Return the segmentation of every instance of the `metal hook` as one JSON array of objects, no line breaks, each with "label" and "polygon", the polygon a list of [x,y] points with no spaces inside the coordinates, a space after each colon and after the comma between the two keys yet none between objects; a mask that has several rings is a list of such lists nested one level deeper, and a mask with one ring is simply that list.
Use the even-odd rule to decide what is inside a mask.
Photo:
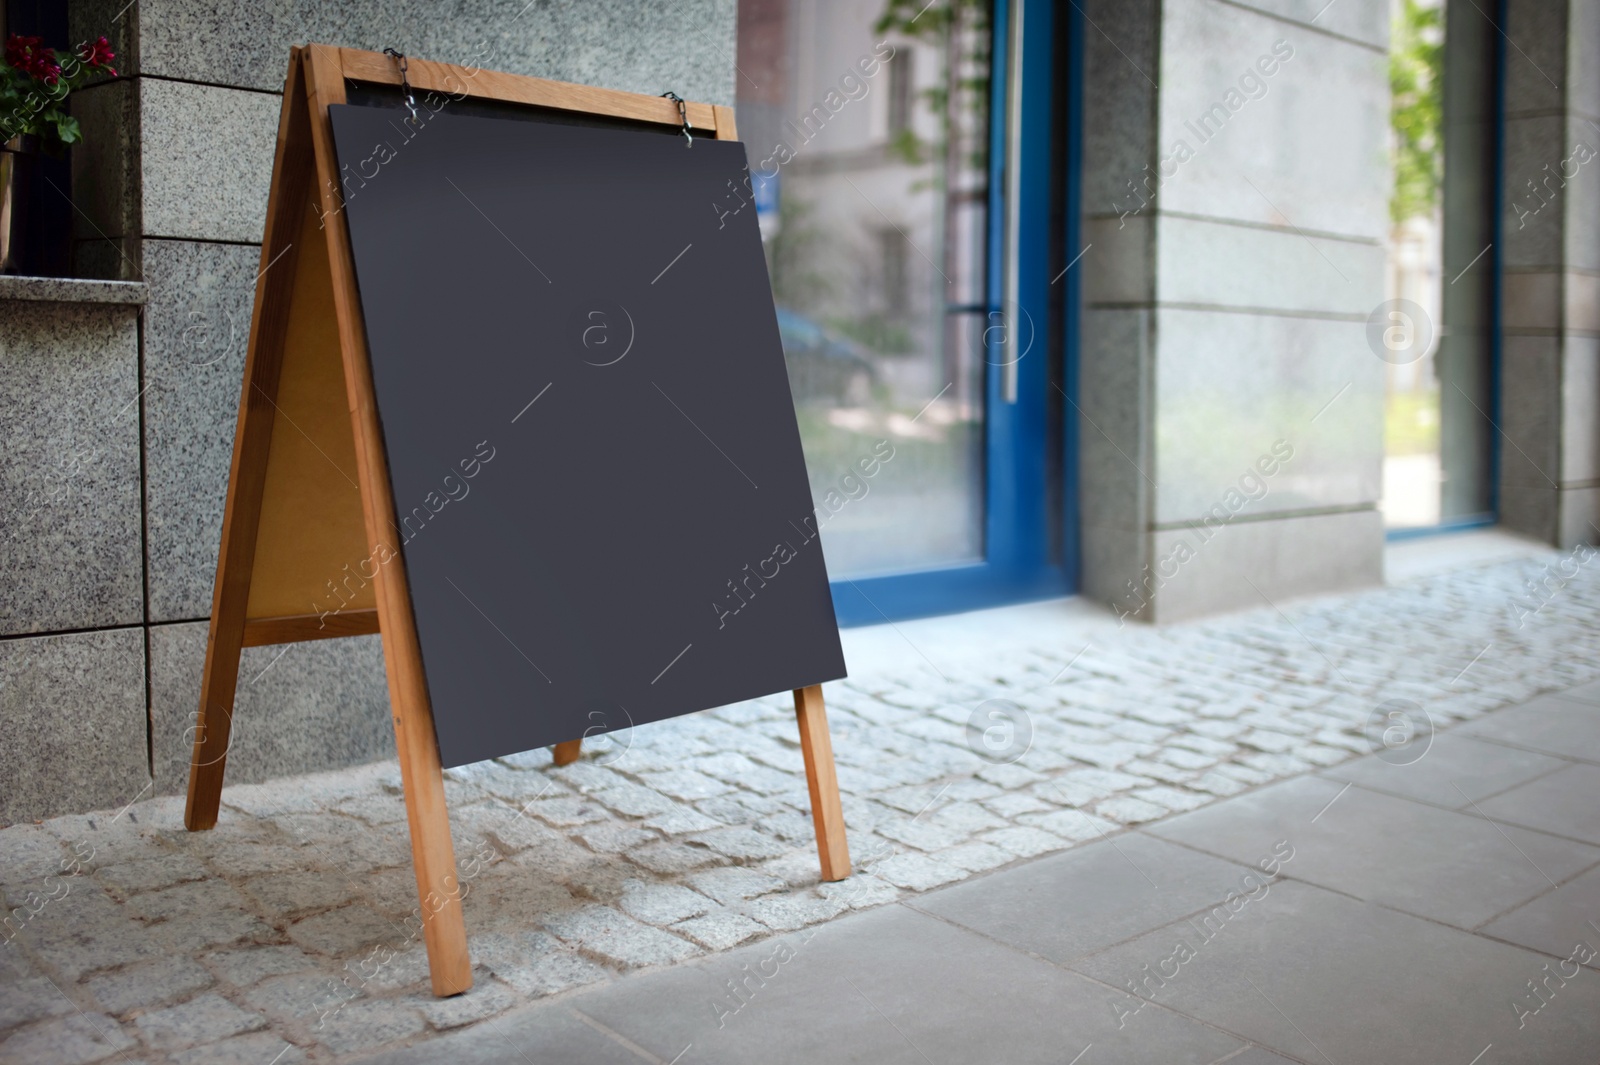
[{"label": "metal hook", "polygon": [[391,47],[383,49],[383,54],[390,56],[398,62],[401,81],[401,89],[405,106],[409,114],[409,120],[414,126],[419,124],[419,115],[414,97],[407,77],[408,63],[406,55]]},{"label": "metal hook", "polygon": [[687,117],[686,102],[676,93],[672,91],[667,91],[660,96],[673,100],[677,105],[682,125],[682,132],[686,139],[688,147],[692,147],[693,138],[690,132],[693,127]]}]

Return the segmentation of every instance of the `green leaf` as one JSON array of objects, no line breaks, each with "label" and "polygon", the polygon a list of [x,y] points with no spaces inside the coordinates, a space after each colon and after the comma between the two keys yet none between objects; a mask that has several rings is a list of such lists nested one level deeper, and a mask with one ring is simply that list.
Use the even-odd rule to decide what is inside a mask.
[{"label": "green leaf", "polygon": [[61,115],[55,118],[56,135],[63,144],[72,144],[81,140],[81,130],[77,119],[69,115]]}]

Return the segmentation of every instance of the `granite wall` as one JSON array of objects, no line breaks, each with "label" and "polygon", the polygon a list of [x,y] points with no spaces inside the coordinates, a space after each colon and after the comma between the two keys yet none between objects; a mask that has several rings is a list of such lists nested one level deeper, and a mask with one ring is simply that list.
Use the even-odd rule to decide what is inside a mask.
[{"label": "granite wall", "polygon": [[1600,6],[1580,0],[1508,0],[1507,34],[1517,46],[1506,51],[1503,233],[1501,423],[1509,446],[1502,448],[1499,477],[1502,522],[1515,529],[1564,547],[1600,539],[1600,280],[1600,63]]},{"label": "granite wall", "polygon": [[[219,5],[192,0],[71,0],[72,39],[109,36],[120,75],[74,94],[87,143],[74,152],[75,264],[78,275],[129,283],[97,287],[87,282],[0,288],[0,409],[9,443],[0,460],[0,715],[9,750],[0,765],[0,823],[124,804],[152,783],[155,793],[181,793],[186,786],[189,726],[197,701],[222,513],[284,75],[291,44],[314,42],[398,50],[418,56],[653,94],[672,89],[689,99],[733,103],[736,0],[556,0],[431,3],[397,0]],[[377,636],[249,650],[242,668],[228,778],[233,783],[369,760],[393,753],[382,654]]]},{"label": "granite wall", "polygon": [[1382,364],[1365,341],[1366,317],[1384,300],[1388,115],[1387,0],[1347,0],[1338,4],[1218,0],[1098,0],[1085,10],[1096,28],[1086,34],[1085,192],[1085,299],[1080,388],[1094,422],[1081,427],[1085,591],[1136,617],[1164,621],[1381,581]]}]

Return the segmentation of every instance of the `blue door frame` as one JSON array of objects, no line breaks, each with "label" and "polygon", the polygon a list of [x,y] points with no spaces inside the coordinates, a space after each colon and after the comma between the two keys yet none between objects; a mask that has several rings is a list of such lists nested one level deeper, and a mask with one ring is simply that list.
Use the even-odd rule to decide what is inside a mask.
[{"label": "blue door frame", "polygon": [[[1070,594],[1077,587],[1076,399],[1077,271],[1064,269],[1078,247],[1078,111],[1081,63],[1077,61],[1078,18],[1058,12],[1051,0],[995,0],[993,24],[989,164],[988,321],[989,354],[985,366],[984,557],[981,561],[921,571],[833,581],[831,587],[839,625],[852,626],[976,609]],[[1017,284],[1018,314],[1008,314],[1002,303],[1002,257],[1005,222],[1008,95],[1012,65],[1010,25],[1014,6],[1020,4],[1024,18],[1020,81]],[[1032,345],[1017,362],[1016,402],[1003,401],[1000,345],[1008,328],[1032,335]],[[1052,267],[1063,272],[1052,282]]]}]

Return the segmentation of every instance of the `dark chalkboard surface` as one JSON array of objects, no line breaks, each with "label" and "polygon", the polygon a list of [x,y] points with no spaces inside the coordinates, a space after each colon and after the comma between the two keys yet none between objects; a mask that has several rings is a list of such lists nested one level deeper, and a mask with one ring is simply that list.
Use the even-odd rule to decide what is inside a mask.
[{"label": "dark chalkboard surface", "polygon": [[329,107],[345,188],[347,217],[396,509],[394,545],[404,556],[442,762],[454,766],[839,678],[845,670],[761,246],[740,143],[513,119],[437,114],[410,130],[393,107]]}]

